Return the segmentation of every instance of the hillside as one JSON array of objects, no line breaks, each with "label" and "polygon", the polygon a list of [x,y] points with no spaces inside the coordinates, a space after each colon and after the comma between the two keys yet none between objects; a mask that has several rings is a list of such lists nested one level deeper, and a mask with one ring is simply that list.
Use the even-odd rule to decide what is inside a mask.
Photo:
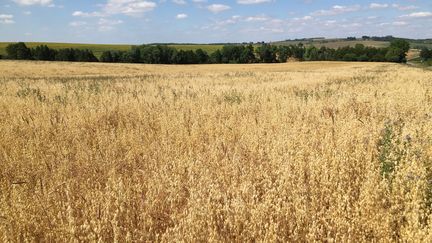
[{"label": "hillside", "polygon": [[[278,45],[296,45],[300,43],[304,44],[304,45],[308,46],[312,45],[318,47],[338,48],[342,47],[349,46],[353,47],[358,44],[362,44],[366,46],[377,47],[386,47],[390,45],[390,41],[386,40],[373,40],[367,39],[369,40],[359,39],[354,40],[342,39],[304,39],[300,40],[289,40],[273,42],[273,44]],[[422,40],[406,39],[410,44],[412,48],[417,49],[423,47],[432,48],[432,40],[428,39]]]}]

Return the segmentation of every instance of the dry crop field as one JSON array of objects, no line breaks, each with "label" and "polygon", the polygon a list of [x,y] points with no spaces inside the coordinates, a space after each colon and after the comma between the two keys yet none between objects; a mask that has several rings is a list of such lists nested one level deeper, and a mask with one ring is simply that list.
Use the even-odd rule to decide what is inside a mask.
[{"label": "dry crop field", "polygon": [[357,242],[383,241],[432,242],[432,72],[396,64],[327,62],[247,65],[160,66],[155,65],[61,63],[0,61],[0,242],[141,242],[145,241],[224,242],[295,242],[318,241]]}]

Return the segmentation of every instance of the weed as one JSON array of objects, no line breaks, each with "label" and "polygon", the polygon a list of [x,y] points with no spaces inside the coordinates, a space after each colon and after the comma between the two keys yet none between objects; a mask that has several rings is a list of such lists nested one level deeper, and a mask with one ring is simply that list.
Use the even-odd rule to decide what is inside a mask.
[{"label": "weed", "polygon": [[46,96],[41,92],[39,88],[31,88],[27,87],[27,88],[22,89],[17,92],[16,95],[21,98],[32,97],[36,99],[40,102],[44,102],[46,100]]}]

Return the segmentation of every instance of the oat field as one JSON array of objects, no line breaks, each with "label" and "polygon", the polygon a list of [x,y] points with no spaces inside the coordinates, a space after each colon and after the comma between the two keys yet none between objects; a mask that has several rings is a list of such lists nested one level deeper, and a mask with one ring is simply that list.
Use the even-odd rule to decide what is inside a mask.
[{"label": "oat field", "polygon": [[323,242],[432,242],[432,72],[397,64],[328,62],[244,65],[164,66],[155,65],[63,63],[0,61],[0,242]]}]

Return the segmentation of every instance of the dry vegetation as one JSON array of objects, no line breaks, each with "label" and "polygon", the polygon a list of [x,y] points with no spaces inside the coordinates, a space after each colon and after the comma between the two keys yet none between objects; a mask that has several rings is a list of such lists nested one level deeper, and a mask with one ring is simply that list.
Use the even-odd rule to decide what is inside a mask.
[{"label": "dry vegetation", "polygon": [[358,63],[316,63],[256,65],[170,66],[99,64],[16,62],[2,61],[0,69],[0,241],[101,242],[183,241],[188,242],[219,241],[223,242],[288,241],[294,242],[315,241],[361,242],[378,241],[432,242],[432,72],[394,64]]}]

